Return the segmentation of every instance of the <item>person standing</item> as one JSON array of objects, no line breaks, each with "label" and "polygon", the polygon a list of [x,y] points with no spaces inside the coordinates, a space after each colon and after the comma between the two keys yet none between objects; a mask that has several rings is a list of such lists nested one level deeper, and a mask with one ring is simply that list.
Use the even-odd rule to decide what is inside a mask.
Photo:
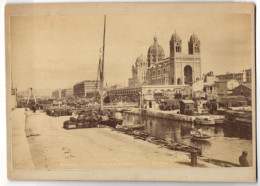
[{"label": "person standing", "polygon": [[249,164],[247,159],[248,153],[245,149],[242,153],[242,154],[239,158],[239,162],[241,167],[249,167]]}]

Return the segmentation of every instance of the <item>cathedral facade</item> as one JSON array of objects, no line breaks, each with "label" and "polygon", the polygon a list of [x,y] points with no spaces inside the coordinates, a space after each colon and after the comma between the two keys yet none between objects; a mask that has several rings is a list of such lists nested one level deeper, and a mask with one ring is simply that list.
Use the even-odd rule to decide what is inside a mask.
[{"label": "cathedral facade", "polygon": [[193,33],[190,37],[188,44],[188,54],[183,54],[183,44],[182,40],[179,35],[175,32],[171,37],[169,42],[170,56],[165,58],[164,49],[158,44],[158,40],[156,36],[154,38],[154,44],[149,47],[148,51],[147,58],[141,55],[137,58],[135,63],[132,67],[132,76],[129,80],[129,87],[133,87],[147,85],[191,85],[197,80],[201,79],[201,69],[200,46],[201,44],[198,36]]}]

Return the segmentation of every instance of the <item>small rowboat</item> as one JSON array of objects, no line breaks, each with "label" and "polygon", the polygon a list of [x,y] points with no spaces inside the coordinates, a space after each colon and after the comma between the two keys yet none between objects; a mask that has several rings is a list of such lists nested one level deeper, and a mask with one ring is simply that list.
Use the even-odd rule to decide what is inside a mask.
[{"label": "small rowboat", "polygon": [[129,131],[138,130],[142,130],[144,128],[144,124],[136,124],[134,125],[116,125],[116,127],[114,127],[118,130],[123,131]]},{"label": "small rowboat", "polygon": [[208,135],[204,134],[200,135],[195,133],[196,134],[191,134],[191,139],[195,140],[206,141],[210,139],[211,137]]}]

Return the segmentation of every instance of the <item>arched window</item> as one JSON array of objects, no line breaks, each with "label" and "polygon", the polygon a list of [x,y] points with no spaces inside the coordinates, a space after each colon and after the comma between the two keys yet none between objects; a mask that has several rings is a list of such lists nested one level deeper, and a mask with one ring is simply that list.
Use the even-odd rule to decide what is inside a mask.
[{"label": "arched window", "polygon": [[197,43],[195,46],[195,53],[199,53],[199,47]]},{"label": "arched window", "polygon": [[178,43],[176,47],[176,52],[181,52],[181,47],[179,43]]},{"label": "arched window", "polygon": [[160,70],[157,70],[157,75],[160,75]]},{"label": "arched window", "polygon": [[181,85],[181,78],[178,78],[177,80],[177,84],[180,85]]},{"label": "arched window", "polygon": [[152,75],[155,76],[155,71],[154,72],[153,70]]}]

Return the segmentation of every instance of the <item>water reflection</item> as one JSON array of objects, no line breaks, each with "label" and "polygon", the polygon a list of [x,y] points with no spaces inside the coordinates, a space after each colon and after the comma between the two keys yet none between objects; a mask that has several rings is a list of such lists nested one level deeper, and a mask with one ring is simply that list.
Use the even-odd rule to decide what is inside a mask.
[{"label": "water reflection", "polygon": [[188,145],[193,145],[198,147],[202,149],[204,154],[212,157],[237,163],[237,156],[239,156],[244,148],[252,153],[252,127],[233,125],[211,126],[200,126],[203,132],[212,138],[208,141],[203,141],[191,140],[190,135],[190,131],[198,126],[193,124],[180,121],[176,121],[144,116],[129,114],[124,114],[123,117],[124,121],[123,123],[128,125],[135,124],[145,124],[144,131],[152,135],[166,140],[170,139],[174,142],[184,143]]}]

